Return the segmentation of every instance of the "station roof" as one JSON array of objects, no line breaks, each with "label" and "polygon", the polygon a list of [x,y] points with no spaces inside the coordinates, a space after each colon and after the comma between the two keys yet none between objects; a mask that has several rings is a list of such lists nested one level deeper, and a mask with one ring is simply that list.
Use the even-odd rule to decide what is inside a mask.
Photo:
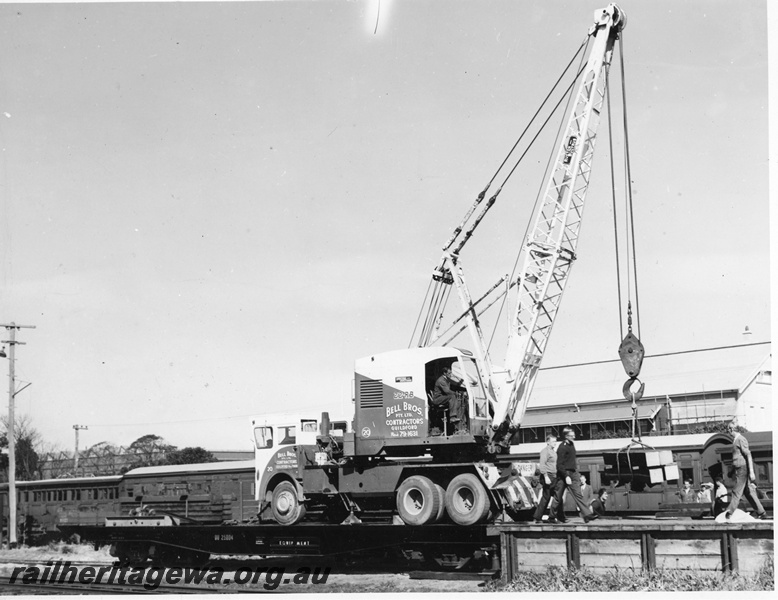
[{"label": "station roof", "polygon": [[[749,385],[760,370],[770,370],[771,346],[770,342],[737,346],[645,356],[639,379],[645,383],[644,398],[698,394],[704,392],[741,392]],[[627,378],[619,358],[615,360],[556,367],[541,368],[528,407],[530,411],[537,408],[607,401],[623,401],[622,388]]]},{"label": "station roof", "polygon": [[[559,425],[561,423],[568,423],[572,424],[579,423],[602,422],[632,420],[632,408],[628,403],[622,401],[622,406],[594,407],[589,407],[581,411],[574,410],[545,412],[541,410],[528,411],[521,422],[521,428],[539,427]],[[639,419],[653,419],[657,412],[661,409],[661,405],[654,406],[650,405],[639,405],[637,409]]]}]

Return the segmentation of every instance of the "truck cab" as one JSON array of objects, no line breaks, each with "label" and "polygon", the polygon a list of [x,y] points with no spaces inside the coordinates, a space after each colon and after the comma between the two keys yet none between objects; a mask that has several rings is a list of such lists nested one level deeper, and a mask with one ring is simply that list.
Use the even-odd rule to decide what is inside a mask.
[{"label": "truck cab", "polygon": [[[489,411],[486,391],[474,357],[468,350],[444,347],[427,347],[388,352],[358,359],[355,364],[355,411],[353,443],[346,446],[346,455],[373,456],[380,454],[400,456],[418,455],[434,451],[436,446],[449,446],[453,443],[473,444],[488,436]],[[455,378],[463,380],[463,392],[468,434],[454,437],[448,413],[431,405],[436,381],[447,367],[451,367]]]}]

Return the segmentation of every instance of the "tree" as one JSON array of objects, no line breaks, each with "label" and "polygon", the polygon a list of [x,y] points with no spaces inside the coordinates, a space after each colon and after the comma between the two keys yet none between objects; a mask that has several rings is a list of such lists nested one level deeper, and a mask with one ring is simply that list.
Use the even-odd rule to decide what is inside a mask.
[{"label": "tree", "polygon": [[[41,442],[41,435],[32,425],[28,415],[17,416],[14,425],[15,451],[15,460],[16,464],[15,475],[17,480],[26,481],[40,479],[40,458],[36,450]],[[7,452],[4,452],[0,458],[0,467],[3,471],[4,481],[8,481],[8,474],[9,460]],[[5,430],[0,436],[0,448],[7,449],[9,444],[7,435],[8,425],[7,419],[3,418],[2,423]]]},{"label": "tree", "polygon": [[153,434],[147,434],[132,442],[127,449],[127,454],[132,456],[128,465],[122,467],[121,472],[124,473],[131,469],[148,466],[155,466],[167,464],[167,455],[177,449],[175,446],[169,444],[160,436]]},{"label": "tree", "polygon": [[192,464],[201,463],[218,462],[213,454],[201,447],[187,447],[180,450],[176,450],[167,455],[167,464],[174,465]]}]

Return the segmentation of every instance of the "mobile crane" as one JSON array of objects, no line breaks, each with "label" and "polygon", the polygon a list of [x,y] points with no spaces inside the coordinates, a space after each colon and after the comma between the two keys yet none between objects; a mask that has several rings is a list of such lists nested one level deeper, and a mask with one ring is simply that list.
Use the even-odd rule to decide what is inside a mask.
[{"label": "mobile crane", "polygon": [[[600,117],[606,98],[607,73],[615,44],[625,26],[627,17],[617,5],[613,4],[597,11],[588,38],[593,41],[539,208],[523,247],[523,262],[517,280],[505,284],[518,290],[503,368],[492,363],[472,297],[465,280],[460,251],[495,200],[497,193],[486,202],[469,231],[463,227],[486,197],[483,191],[445,246],[442,258],[433,272],[432,294],[428,294],[428,324],[436,321],[442,298],[456,288],[474,351],[434,345],[435,325],[424,326],[418,347],[372,355],[355,361],[355,410],[352,431],[332,433],[327,415],[322,415],[316,440],[273,452],[266,430],[257,441],[257,451],[271,458],[257,461],[256,499],[260,501],[260,519],[291,525],[316,515],[329,520],[358,522],[369,515],[384,514],[411,526],[439,522],[446,515],[458,525],[472,525],[492,519],[514,519],[535,505],[529,484],[508,453],[510,439],[521,423],[576,253]],[[461,377],[467,409],[467,433],[454,435],[448,430],[445,411],[436,411],[429,400],[437,378],[452,364]]]}]

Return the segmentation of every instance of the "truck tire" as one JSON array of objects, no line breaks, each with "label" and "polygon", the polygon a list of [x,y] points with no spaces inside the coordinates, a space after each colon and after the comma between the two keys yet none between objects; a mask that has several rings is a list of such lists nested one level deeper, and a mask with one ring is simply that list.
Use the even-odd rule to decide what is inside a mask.
[{"label": "truck tire", "polygon": [[468,526],[483,522],[489,513],[490,503],[487,493],[480,479],[472,473],[464,473],[455,477],[449,484],[446,490],[445,498],[446,509],[450,518],[458,525]]},{"label": "truck tire", "polygon": [[290,481],[282,481],[273,490],[271,502],[271,511],[273,520],[282,525],[292,525],[297,523],[302,520],[305,514],[305,508],[299,501],[296,487]]},{"label": "truck tire", "polygon": [[441,506],[441,497],[431,480],[423,476],[415,475],[409,477],[402,482],[397,490],[396,503],[399,516],[407,525],[424,525],[435,522],[439,517]]},{"label": "truck tire", "polygon": [[445,514],[445,489],[440,485],[434,482],[434,486],[439,499],[439,507],[438,512],[433,522],[437,523],[441,521]]}]

